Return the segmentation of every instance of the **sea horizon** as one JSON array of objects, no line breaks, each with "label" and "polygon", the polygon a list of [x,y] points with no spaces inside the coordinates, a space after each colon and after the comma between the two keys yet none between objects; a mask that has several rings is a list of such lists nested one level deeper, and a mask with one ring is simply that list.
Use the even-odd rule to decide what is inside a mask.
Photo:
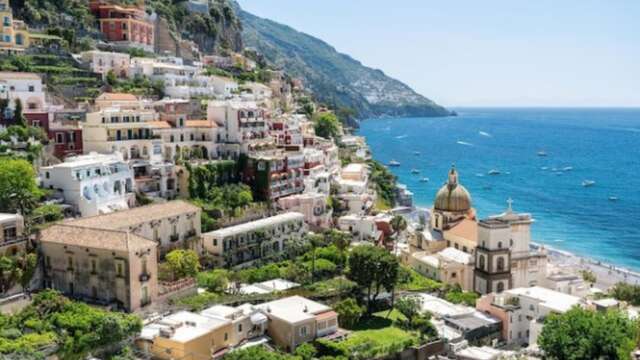
[{"label": "sea horizon", "polygon": [[[374,158],[386,164],[392,159],[401,162],[401,167],[390,167],[391,171],[414,193],[414,205],[422,207],[430,207],[436,192],[446,178],[446,171],[455,162],[461,182],[470,192],[480,219],[506,210],[508,198],[512,198],[514,210],[532,214],[536,221],[532,227],[532,241],[566,252],[636,271],[640,269],[640,182],[635,176],[640,168],[640,162],[627,154],[640,153],[640,108],[565,108],[455,107],[458,117],[434,118],[367,119],[357,133],[366,137]],[[595,182],[593,186],[582,186],[586,180]],[[491,170],[499,171],[500,175],[488,175]],[[421,182],[421,177],[429,177],[429,182]],[[537,156],[542,150],[548,156]],[[421,174],[412,174],[413,167]],[[413,155],[420,150],[420,156]]]}]

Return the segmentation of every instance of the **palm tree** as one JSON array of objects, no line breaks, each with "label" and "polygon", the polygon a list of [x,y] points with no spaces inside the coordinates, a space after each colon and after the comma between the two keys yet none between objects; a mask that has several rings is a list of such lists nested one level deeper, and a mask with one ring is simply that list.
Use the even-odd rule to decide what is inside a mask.
[{"label": "palm tree", "polygon": [[306,240],[308,241],[312,248],[312,260],[311,279],[312,284],[314,281],[315,270],[316,252],[316,248],[322,246],[324,242],[324,236],[323,236],[319,234],[309,233],[311,234],[306,235]]},{"label": "palm tree", "polygon": [[404,217],[403,217],[399,215],[396,215],[391,219],[390,224],[392,228],[395,233],[394,235],[393,252],[395,253],[396,249],[397,239],[400,234],[407,228],[407,223]]}]

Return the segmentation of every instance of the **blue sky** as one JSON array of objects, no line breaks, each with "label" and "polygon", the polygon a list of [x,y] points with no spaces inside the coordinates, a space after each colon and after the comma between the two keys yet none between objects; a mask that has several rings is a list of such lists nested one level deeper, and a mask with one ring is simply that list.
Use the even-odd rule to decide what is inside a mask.
[{"label": "blue sky", "polygon": [[462,0],[458,1],[406,0],[393,1],[383,0],[239,0],[242,7],[250,12],[285,24],[326,41],[340,51],[405,82],[422,94],[446,106],[640,106],[640,0],[593,0]]}]

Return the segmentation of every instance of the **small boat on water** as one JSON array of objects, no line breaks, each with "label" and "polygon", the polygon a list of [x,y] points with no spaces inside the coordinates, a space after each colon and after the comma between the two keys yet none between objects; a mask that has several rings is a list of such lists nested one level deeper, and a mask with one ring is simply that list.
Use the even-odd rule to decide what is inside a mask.
[{"label": "small boat on water", "polygon": [[585,187],[590,187],[594,185],[595,185],[595,181],[591,180],[585,180],[582,182],[582,186]]},{"label": "small boat on water", "polygon": [[547,153],[545,151],[541,150],[542,151],[538,151],[537,154],[538,156],[542,157],[546,157],[547,155]]},{"label": "small boat on water", "polygon": [[422,154],[421,153],[420,151],[419,151],[414,151],[413,154],[417,156]]},{"label": "small boat on water", "polygon": [[500,173],[500,171],[495,169],[493,169],[489,171],[488,174],[489,175],[499,175]]},{"label": "small boat on water", "polygon": [[411,173],[414,174],[419,174],[420,172],[420,170],[413,168],[412,170],[411,168]]},{"label": "small boat on water", "polygon": [[540,168],[542,169],[540,170],[546,170],[549,168],[545,166],[544,166]]},{"label": "small boat on water", "polygon": [[614,202],[618,201],[620,199],[616,196],[609,196],[608,200]]},{"label": "small boat on water", "polygon": [[572,166],[568,166],[563,168],[562,167],[562,171],[569,171],[573,170],[573,167]]},{"label": "small boat on water", "polygon": [[389,161],[388,165],[391,166],[396,167],[400,166],[400,162],[399,162],[395,160],[390,160],[392,161]]},{"label": "small boat on water", "polygon": [[484,174],[480,173],[479,173],[474,174],[478,177],[484,177]]},{"label": "small boat on water", "polygon": [[420,182],[425,182],[423,183],[429,182],[429,178],[427,177],[422,177],[420,180]]}]

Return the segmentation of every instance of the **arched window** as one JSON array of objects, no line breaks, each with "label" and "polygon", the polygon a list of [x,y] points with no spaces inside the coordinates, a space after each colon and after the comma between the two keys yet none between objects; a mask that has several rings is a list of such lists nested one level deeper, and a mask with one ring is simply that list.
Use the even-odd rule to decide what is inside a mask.
[{"label": "arched window", "polygon": [[498,282],[496,290],[498,294],[499,293],[500,293],[504,291],[504,283],[502,282]]},{"label": "arched window", "polygon": [[504,257],[498,257],[497,262],[497,270],[500,271],[504,271],[505,265]]}]

